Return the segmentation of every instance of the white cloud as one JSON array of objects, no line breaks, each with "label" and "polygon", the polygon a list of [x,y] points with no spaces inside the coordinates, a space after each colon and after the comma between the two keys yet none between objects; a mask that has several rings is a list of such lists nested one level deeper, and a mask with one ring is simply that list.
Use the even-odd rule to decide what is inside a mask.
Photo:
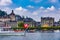
[{"label": "white cloud", "polygon": [[41,6],[39,9],[45,9],[45,8]]},{"label": "white cloud", "polygon": [[30,0],[33,2],[38,3],[42,1],[43,0]]},{"label": "white cloud", "polygon": [[8,7],[0,7],[1,10],[7,12],[9,15],[11,13],[12,9]]},{"label": "white cloud", "polygon": [[33,12],[33,15],[38,15],[38,13],[37,12]]},{"label": "white cloud", "polygon": [[29,5],[26,7],[31,8],[35,8],[33,6]]},{"label": "white cloud", "polygon": [[0,0],[0,6],[4,6],[9,5],[12,3],[12,0]]},{"label": "white cloud", "polygon": [[28,10],[21,7],[17,7],[19,8],[15,8],[15,10],[22,11],[26,11]]},{"label": "white cloud", "polygon": [[48,0],[53,3],[54,3],[58,2],[58,0]]},{"label": "white cloud", "polygon": [[53,7],[52,5],[50,9],[49,6],[47,9],[51,11],[54,11],[55,9],[54,5]]},{"label": "white cloud", "polygon": [[23,15],[28,15],[29,13],[30,12],[26,9],[21,7],[16,8],[14,9],[16,14],[18,14],[22,16]]}]

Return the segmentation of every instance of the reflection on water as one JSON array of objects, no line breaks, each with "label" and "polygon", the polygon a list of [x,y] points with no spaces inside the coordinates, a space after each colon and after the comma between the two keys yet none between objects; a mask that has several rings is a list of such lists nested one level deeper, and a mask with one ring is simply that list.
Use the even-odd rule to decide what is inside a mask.
[{"label": "reflection on water", "polygon": [[54,33],[42,33],[38,32],[36,33],[26,33],[26,36],[0,36],[0,40],[60,40],[60,32]]}]

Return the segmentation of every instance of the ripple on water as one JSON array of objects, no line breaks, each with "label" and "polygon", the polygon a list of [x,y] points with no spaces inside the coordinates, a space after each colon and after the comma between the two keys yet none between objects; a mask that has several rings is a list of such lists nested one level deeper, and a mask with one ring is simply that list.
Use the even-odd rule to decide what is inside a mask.
[{"label": "ripple on water", "polygon": [[60,40],[60,32],[56,33],[41,33],[37,32],[39,33],[26,33],[26,36],[0,36],[0,40]]}]

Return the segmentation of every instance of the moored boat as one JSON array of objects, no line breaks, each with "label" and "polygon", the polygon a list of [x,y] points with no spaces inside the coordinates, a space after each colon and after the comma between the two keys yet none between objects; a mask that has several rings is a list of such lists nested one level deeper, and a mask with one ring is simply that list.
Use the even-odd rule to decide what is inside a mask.
[{"label": "moored boat", "polygon": [[15,36],[13,35],[19,36],[20,35],[24,35],[24,32],[23,31],[19,32],[11,31],[0,31],[0,35],[8,35]]},{"label": "moored boat", "polygon": [[54,32],[60,32],[60,30],[54,30]]},{"label": "moored boat", "polygon": [[13,36],[17,35],[15,36],[24,35],[25,31],[13,30],[4,30],[4,28],[0,28],[0,35],[8,35],[9,37],[9,35]]}]

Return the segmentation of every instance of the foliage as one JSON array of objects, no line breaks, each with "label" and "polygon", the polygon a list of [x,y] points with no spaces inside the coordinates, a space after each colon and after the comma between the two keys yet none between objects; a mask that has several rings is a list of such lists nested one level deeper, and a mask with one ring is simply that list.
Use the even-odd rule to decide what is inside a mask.
[{"label": "foliage", "polygon": [[[60,27],[54,27],[56,26],[52,27],[29,27],[28,30],[35,30],[33,29],[42,30],[58,30],[59,29],[60,31]],[[25,28],[21,27],[17,28],[11,28],[15,30],[18,29],[25,30]]]},{"label": "foliage", "polygon": [[22,22],[18,22],[18,28],[23,28],[24,27],[24,23]]},{"label": "foliage", "polygon": [[0,16],[4,16],[8,14],[4,11],[1,11],[0,9]]}]

